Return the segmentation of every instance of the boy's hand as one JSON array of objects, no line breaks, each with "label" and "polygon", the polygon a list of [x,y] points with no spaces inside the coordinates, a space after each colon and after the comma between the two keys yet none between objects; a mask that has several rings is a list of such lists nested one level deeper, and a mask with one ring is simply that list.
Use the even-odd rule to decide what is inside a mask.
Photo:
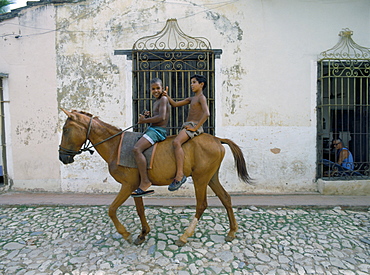
[{"label": "boy's hand", "polygon": [[151,115],[150,111],[146,110],[145,110],[141,113],[143,114],[139,114],[138,124],[147,123],[144,121],[147,117],[148,119]]},{"label": "boy's hand", "polygon": [[192,127],[191,125],[186,125],[184,128],[187,130],[194,132],[198,130],[194,128],[196,127]]},{"label": "boy's hand", "polygon": [[162,92],[162,96],[168,96],[168,86],[166,86],[166,89]]},{"label": "boy's hand", "polygon": [[142,116],[143,114],[145,118],[146,118],[150,117],[151,113],[149,112],[151,111],[145,110],[142,112]]},{"label": "boy's hand", "polygon": [[147,116],[145,116],[141,114],[139,114],[138,124],[146,123],[144,121],[146,117]]}]

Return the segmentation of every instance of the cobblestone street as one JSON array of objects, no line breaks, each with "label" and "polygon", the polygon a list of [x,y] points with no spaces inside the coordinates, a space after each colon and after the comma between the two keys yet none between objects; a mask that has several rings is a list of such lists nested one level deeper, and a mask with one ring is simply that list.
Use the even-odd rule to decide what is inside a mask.
[{"label": "cobblestone street", "polygon": [[[211,207],[207,209],[197,227],[194,235],[184,247],[177,247],[174,243],[187,227],[195,212],[195,207],[146,207],[146,213],[151,230],[146,241],[139,247],[124,241],[116,231],[107,214],[108,206],[3,206],[0,209],[0,274],[55,274],[182,274],[355,274],[370,274],[370,234],[369,209],[359,210],[336,207],[328,209],[309,207],[300,208],[264,207],[233,207],[239,226],[237,238],[229,243],[223,241],[229,229],[226,211],[220,207]],[[140,231],[140,222],[134,206],[121,206],[117,214],[135,239]]]}]

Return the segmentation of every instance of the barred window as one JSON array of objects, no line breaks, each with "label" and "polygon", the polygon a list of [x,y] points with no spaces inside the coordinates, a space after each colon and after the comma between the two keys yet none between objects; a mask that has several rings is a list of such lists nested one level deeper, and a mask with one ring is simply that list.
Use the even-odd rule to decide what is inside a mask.
[{"label": "barred window", "polygon": [[[160,78],[163,82],[163,87],[169,86],[169,94],[173,100],[178,101],[193,96],[190,85],[190,79],[192,75],[197,74],[204,75],[207,80],[207,87],[203,92],[206,97],[210,112],[210,116],[203,126],[205,132],[214,134],[215,128],[215,95],[214,88],[215,84],[214,77],[214,51],[209,51],[201,50],[199,51],[133,51],[133,124],[137,123],[138,116],[144,109],[151,110],[155,99],[151,94],[150,87],[150,80],[156,77]],[[183,122],[186,121],[189,105],[176,108],[171,108],[169,125],[167,126],[169,135],[177,134]],[[147,125],[138,125],[135,131],[143,131]]]},{"label": "barred window", "polygon": [[[369,49],[359,46],[351,39],[352,31],[346,30],[340,33],[341,39],[335,47],[321,54],[322,58],[318,63],[318,103],[317,107],[318,123],[318,133],[317,140],[318,156],[317,177],[330,180],[363,179],[369,177],[370,149],[370,83],[369,79],[370,75],[370,53]],[[338,150],[332,146],[339,140],[342,142],[343,146],[349,150],[353,157],[353,165],[350,167],[344,167],[338,163]]]},{"label": "barred window", "polygon": [[[120,55],[127,55],[128,59],[133,61],[132,75],[133,81],[133,125],[137,124],[138,115],[145,110],[151,111],[155,98],[152,97],[150,89],[150,80],[154,78],[161,78],[164,87],[169,86],[169,94],[176,102],[187,98],[193,96],[190,85],[192,75],[197,74],[205,76],[207,80],[207,86],[203,91],[208,103],[210,112],[210,116],[207,121],[203,124],[204,131],[210,134],[215,134],[215,59],[220,57],[222,50],[218,49],[212,49],[210,42],[205,37],[192,37],[184,33],[179,27],[176,19],[168,19],[164,28],[155,35],[142,37],[135,42],[132,50],[115,50],[115,54]],[[178,108],[171,108],[170,118],[168,128],[168,135],[176,135],[184,122],[186,121],[189,106],[186,105]],[[143,132],[147,125],[138,125],[133,130]]]}]

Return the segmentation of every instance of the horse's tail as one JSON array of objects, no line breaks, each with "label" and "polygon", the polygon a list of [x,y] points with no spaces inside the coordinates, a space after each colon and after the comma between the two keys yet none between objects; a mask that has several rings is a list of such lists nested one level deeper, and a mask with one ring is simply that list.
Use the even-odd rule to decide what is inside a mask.
[{"label": "horse's tail", "polygon": [[232,152],[236,165],[238,176],[241,180],[247,183],[251,183],[251,179],[247,171],[246,164],[243,153],[238,145],[231,140],[229,139],[225,139],[219,138],[220,142],[223,144],[227,144],[230,148]]}]

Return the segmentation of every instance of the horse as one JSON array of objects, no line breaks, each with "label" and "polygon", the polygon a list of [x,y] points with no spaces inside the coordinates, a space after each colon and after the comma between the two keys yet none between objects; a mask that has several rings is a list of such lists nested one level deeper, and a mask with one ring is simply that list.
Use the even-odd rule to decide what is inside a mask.
[{"label": "horse", "polygon": [[[59,159],[64,164],[73,163],[75,156],[93,147],[108,164],[110,174],[121,186],[119,193],[109,207],[108,214],[118,232],[127,242],[132,243],[132,235],[118,219],[116,214],[117,210],[130,196],[132,192],[138,188],[140,181],[138,169],[117,165],[118,149],[121,139],[122,130],[103,121],[86,112],[73,110],[71,112],[61,109],[68,116],[63,127],[62,137],[59,149]],[[207,206],[207,185],[211,188],[221,201],[227,212],[230,228],[225,240],[232,241],[235,237],[238,227],[233,210],[230,196],[220,183],[218,174],[225,152],[224,143],[229,146],[233,155],[238,175],[243,182],[249,183],[251,179],[247,171],[245,159],[239,146],[229,139],[220,138],[204,133],[182,145],[185,153],[184,170],[185,176],[192,176],[196,199],[196,212],[189,226],[176,242],[179,247],[186,244],[189,237],[193,235],[196,226]],[[176,164],[172,142],[176,136],[171,136],[158,143],[154,157],[152,168],[148,170],[148,176],[154,186],[168,186],[176,174]],[[144,242],[150,230],[144,211],[143,197],[134,198],[137,212],[141,222],[141,232],[133,243],[138,245]]]}]

